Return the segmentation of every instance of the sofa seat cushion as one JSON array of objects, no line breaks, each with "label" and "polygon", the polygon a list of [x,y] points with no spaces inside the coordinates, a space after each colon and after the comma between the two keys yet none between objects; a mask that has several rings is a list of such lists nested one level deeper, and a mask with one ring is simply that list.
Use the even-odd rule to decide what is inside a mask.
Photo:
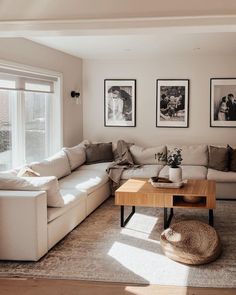
[{"label": "sofa seat cushion", "polygon": [[229,171],[227,172],[220,171],[209,168],[208,170],[207,179],[210,180],[215,180],[216,182],[220,182],[229,183],[236,182],[236,172]]},{"label": "sofa seat cushion", "polygon": [[64,207],[60,208],[48,208],[47,211],[47,218],[48,222],[49,222],[64,214],[69,209],[79,205],[80,206],[84,206],[84,210],[86,210],[86,198],[87,194],[83,192],[77,191],[79,190],[61,189],[60,192],[62,196],[64,203]]},{"label": "sofa seat cushion", "polygon": [[154,176],[158,176],[160,171],[163,167],[163,165],[144,165],[138,168],[133,168],[125,169],[122,174],[121,178],[122,180],[126,180],[132,178],[149,178]]},{"label": "sofa seat cushion", "polygon": [[[182,179],[206,179],[207,177],[207,168],[204,166],[181,166],[182,170]],[[169,174],[169,166],[166,165],[160,172],[159,176],[168,178]]]},{"label": "sofa seat cushion", "polygon": [[115,162],[104,162],[105,163],[88,164],[90,165],[85,164],[79,167],[76,171],[89,170],[98,170],[102,172],[105,172],[108,167],[114,163]]},{"label": "sofa seat cushion", "polygon": [[64,178],[59,181],[59,185],[61,189],[75,189],[79,191],[85,192],[88,194],[92,193],[94,191],[101,186],[107,182],[108,182],[108,176],[106,172],[105,171],[93,170],[77,170],[68,176]]}]

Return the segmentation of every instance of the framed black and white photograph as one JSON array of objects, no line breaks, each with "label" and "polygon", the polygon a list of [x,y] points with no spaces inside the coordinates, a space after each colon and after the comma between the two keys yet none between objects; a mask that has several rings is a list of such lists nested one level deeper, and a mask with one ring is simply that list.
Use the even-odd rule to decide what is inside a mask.
[{"label": "framed black and white photograph", "polygon": [[189,124],[189,79],[158,79],[156,82],[156,127],[176,127],[187,128]]},{"label": "framed black and white photograph", "polygon": [[211,100],[210,107],[210,127],[236,127],[236,78],[211,78],[210,81],[210,102]]},{"label": "framed black and white photograph", "polygon": [[104,125],[108,127],[114,126],[121,127],[136,127],[136,79],[105,79],[104,82]]}]

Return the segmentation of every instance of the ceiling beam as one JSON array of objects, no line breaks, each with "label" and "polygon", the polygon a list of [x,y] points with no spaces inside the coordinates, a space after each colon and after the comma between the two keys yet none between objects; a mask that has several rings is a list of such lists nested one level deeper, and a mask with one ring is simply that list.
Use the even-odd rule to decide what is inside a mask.
[{"label": "ceiling beam", "polygon": [[0,37],[25,37],[48,36],[98,35],[131,34],[147,33],[148,32],[155,33],[155,31],[165,30],[180,33],[190,33],[229,32],[236,32],[236,15],[226,16],[222,16],[179,17],[159,17],[137,18],[102,19],[70,20],[42,20],[20,21],[0,21]]}]

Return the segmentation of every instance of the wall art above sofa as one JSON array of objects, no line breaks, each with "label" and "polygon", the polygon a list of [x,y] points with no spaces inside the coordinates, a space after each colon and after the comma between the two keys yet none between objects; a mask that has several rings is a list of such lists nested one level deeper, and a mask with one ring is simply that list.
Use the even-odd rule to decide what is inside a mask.
[{"label": "wall art above sofa", "polygon": [[210,124],[211,127],[236,127],[236,78],[212,78],[210,81],[210,97],[211,101]]},{"label": "wall art above sofa", "polygon": [[156,83],[156,127],[178,127],[187,128],[189,124],[189,79],[158,79]]},{"label": "wall art above sofa", "polygon": [[105,79],[104,82],[104,125],[107,127],[135,127],[136,125],[136,79]]}]

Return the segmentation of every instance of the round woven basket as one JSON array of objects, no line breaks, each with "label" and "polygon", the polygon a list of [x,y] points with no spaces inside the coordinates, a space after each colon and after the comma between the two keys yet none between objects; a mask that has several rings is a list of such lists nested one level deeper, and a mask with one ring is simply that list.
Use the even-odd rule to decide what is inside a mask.
[{"label": "round woven basket", "polygon": [[207,224],[196,220],[188,220],[179,222],[172,225],[161,234],[160,240],[163,251],[167,257],[171,259],[185,264],[198,265],[208,263],[213,261],[220,255],[221,251],[221,245],[219,237],[215,229]]}]

